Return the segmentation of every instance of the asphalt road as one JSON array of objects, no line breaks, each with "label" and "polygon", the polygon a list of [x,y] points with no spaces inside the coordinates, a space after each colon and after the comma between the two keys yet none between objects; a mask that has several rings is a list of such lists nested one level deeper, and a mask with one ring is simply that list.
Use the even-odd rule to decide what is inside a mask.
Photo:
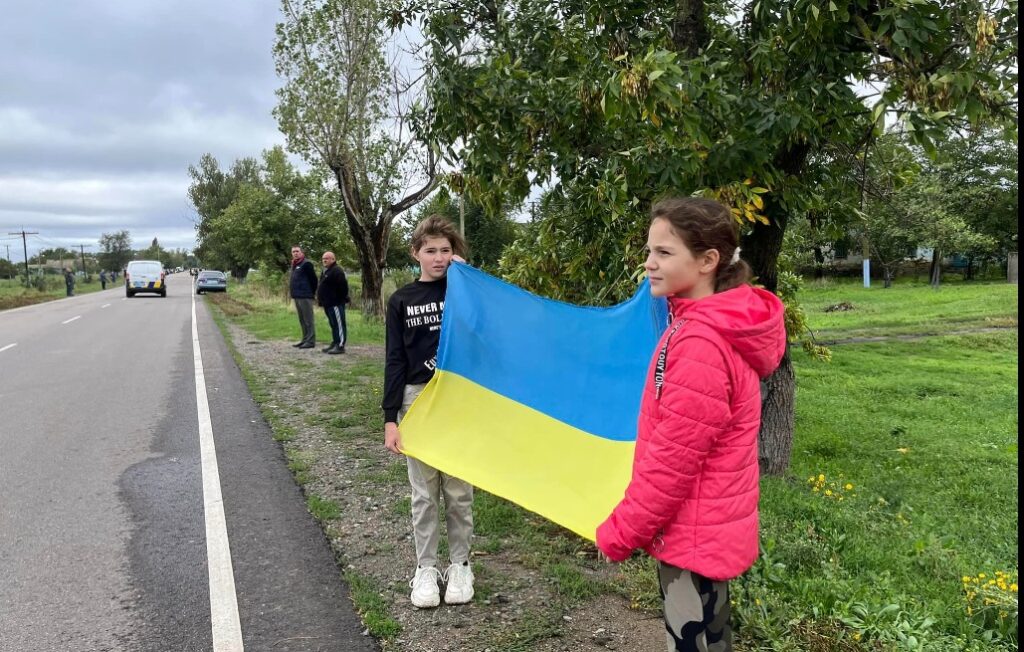
[{"label": "asphalt road", "polygon": [[[213,624],[232,614],[223,589],[211,591],[211,579],[225,564],[206,547],[219,539],[208,521],[212,485],[205,489],[193,348],[191,277],[180,273],[169,277],[167,298],[144,294],[126,300],[123,287],[0,313],[0,652],[185,651],[214,649]],[[358,652],[377,649],[356,616],[326,540],[306,510],[304,501],[200,296],[196,302],[197,328],[222,501],[213,501],[213,511],[223,510],[229,554],[227,577],[237,609],[236,627],[245,650]],[[216,650],[236,650],[240,647],[221,636]]]}]

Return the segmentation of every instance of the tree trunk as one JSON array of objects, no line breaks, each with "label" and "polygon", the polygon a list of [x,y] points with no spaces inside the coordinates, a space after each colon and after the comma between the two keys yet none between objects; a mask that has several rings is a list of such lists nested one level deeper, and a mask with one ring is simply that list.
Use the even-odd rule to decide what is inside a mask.
[{"label": "tree trunk", "polygon": [[941,281],[941,257],[939,249],[936,247],[933,251],[930,274],[930,284],[932,288],[938,289]]},{"label": "tree trunk", "polygon": [[752,268],[756,283],[763,286],[770,291],[776,292],[778,284],[778,272],[777,265],[782,246],[783,238],[788,218],[781,210],[767,207],[766,214],[772,222],[769,226],[755,222],[753,229],[741,239],[742,256]]},{"label": "tree trunk", "polygon": [[[759,464],[762,473],[770,475],[782,474],[789,465],[793,434],[795,390],[795,378],[788,349],[780,366],[763,382],[764,387],[759,440]],[[769,226],[757,222],[752,231],[742,239],[743,258],[752,266],[756,282],[772,292],[777,292],[778,280],[777,262],[781,249],[787,217],[781,210],[769,207],[768,216],[772,222]]]},{"label": "tree trunk", "polygon": [[[386,251],[387,242],[380,243],[381,232],[386,234],[387,229],[380,226],[369,228],[364,222],[368,218],[364,215],[355,215],[354,210],[362,211],[361,200],[354,196],[350,203],[345,200],[345,184],[344,180],[345,170],[340,167],[333,169],[339,194],[339,201],[343,210],[356,251],[361,273],[362,288],[361,293],[362,313],[369,318],[382,319],[384,315],[382,296],[384,255]],[[383,224],[389,224],[389,220],[383,220]]]},{"label": "tree trunk", "polygon": [[375,257],[359,258],[362,282],[361,301],[363,314],[370,317],[383,318],[383,307],[382,290],[383,286],[382,269]]},{"label": "tree trunk", "polygon": [[788,467],[791,456],[795,415],[795,375],[788,348],[779,367],[764,383],[761,431],[759,439],[759,464],[761,473],[767,475],[782,475]]},{"label": "tree trunk", "polygon": [[886,267],[884,270],[884,288],[892,288],[892,281],[893,275],[892,270]]},{"label": "tree trunk", "polygon": [[676,0],[676,15],[672,30],[672,38],[675,51],[685,53],[687,57],[696,57],[707,44],[708,38],[703,0]]},{"label": "tree trunk", "polygon": [[814,269],[814,278],[817,280],[823,279],[825,275],[824,271],[825,261],[821,245],[815,245],[813,248],[813,252],[815,264]]},{"label": "tree trunk", "polygon": [[[767,391],[762,404],[762,421],[759,436],[760,465],[763,473],[774,475],[781,474],[788,468],[792,446],[795,402],[795,377],[788,349],[779,368],[765,380],[764,386]],[[766,205],[764,214],[770,219],[770,225],[755,223],[752,231],[742,238],[743,257],[750,265],[758,283],[774,293],[778,290],[778,260],[782,249],[784,233],[788,223],[788,211],[771,197]],[[775,161],[776,167],[787,175],[796,176],[802,171],[810,150],[806,144],[794,146],[779,153]],[[781,194],[782,188],[775,188],[774,192]]]}]

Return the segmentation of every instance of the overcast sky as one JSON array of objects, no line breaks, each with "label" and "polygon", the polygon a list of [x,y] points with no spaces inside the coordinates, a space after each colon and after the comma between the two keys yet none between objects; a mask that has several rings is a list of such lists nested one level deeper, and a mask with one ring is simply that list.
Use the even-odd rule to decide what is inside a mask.
[{"label": "overcast sky", "polygon": [[188,165],[197,163],[203,152],[211,152],[224,168],[238,157],[258,155],[262,149],[285,142],[271,114],[277,84],[271,52],[279,7],[277,0],[175,0],[167,3],[144,0],[79,0],[60,2],[6,2],[0,25],[0,255],[23,261],[21,238],[7,233],[24,230],[40,232],[28,240],[30,257],[41,248],[86,244],[95,253],[101,233],[129,229],[135,248],[148,246],[155,236],[165,248],[194,248],[193,208],[187,197]]}]

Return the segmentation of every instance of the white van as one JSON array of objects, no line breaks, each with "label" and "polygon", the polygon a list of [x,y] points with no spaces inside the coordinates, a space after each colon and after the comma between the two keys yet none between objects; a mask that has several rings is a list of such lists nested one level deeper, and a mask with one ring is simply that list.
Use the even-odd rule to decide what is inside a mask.
[{"label": "white van", "polygon": [[165,271],[160,261],[138,260],[129,262],[126,268],[124,278],[127,297],[132,297],[138,292],[155,293],[162,297],[166,297]]}]

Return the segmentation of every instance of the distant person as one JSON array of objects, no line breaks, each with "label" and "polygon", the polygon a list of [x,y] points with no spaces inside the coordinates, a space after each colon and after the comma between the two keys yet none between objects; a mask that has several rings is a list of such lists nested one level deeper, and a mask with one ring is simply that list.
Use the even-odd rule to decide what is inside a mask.
[{"label": "distant person", "polygon": [[313,310],[313,300],[316,295],[318,282],[313,263],[307,260],[300,246],[293,246],[291,251],[292,255],[292,266],[290,284],[290,293],[295,303],[302,334],[302,339],[292,346],[302,349],[314,348],[315,344],[315,328]]},{"label": "distant person", "polygon": [[107,275],[105,270],[101,270],[99,278],[101,285],[101,289],[105,290],[107,282]]},{"label": "distant person", "polygon": [[74,290],[75,280],[74,273],[68,268],[64,268],[64,275],[66,286],[66,296],[70,297],[74,295]]},{"label": "distant person", "polygon": [[345,345],[347,337],[345,312],[346,305],[349,301],[349,287],[345,273],[336,262],[336,258],[332,251],[324,252],[322,257],[323,269],[317,290],[317,298],[320,305],[324,310],[331,328],[332,336],[331,344],[322,351],[329,354],[340,354],[345,352]]}]

